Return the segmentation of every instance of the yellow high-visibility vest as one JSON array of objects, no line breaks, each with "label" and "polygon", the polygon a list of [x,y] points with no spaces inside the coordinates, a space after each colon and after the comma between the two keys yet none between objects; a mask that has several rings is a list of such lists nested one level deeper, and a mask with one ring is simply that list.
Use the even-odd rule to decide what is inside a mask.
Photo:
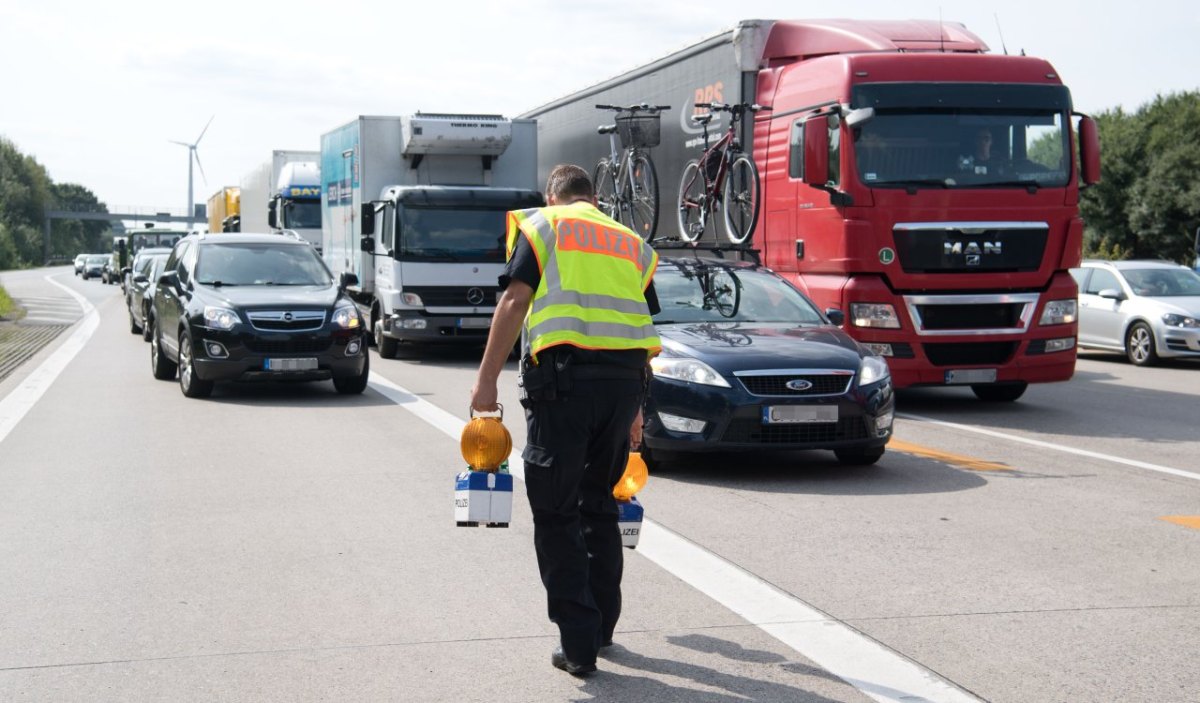
[{"label": "yellow high-visibility vest", "polygon": [[658,261],[657,253],[637,234],[604,214],[586,201],[571,204],[508,212],[506,246],[508,259],[512,258],[519,236],[524,236],[532,247],[541,276],[526,322],[531,352],[534,357],[547,348],[565,344],[585,349],[604,350],[645,350],[650,357],[661,351],[661,343],[652,323],[644,293],[652,280]]}]

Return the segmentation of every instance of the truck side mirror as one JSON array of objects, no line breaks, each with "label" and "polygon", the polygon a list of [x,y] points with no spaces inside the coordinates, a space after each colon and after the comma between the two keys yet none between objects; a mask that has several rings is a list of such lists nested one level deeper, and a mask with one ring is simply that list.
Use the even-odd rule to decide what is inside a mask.
[{"label": "truck side mirror", "polygon": [[363,236],[360,240],[360,250],[367,253],[374,253],[375,249],[375,241],[373,237],[369,236]]},{"label": "truck side mirror", "polygon": [[[360,219],[361,235],[372,235],[375,230],[375,207],[373,203],[363,203],[361,206]],[[375,248],[372,246],[371,251]]]},{"label": "truck side mirror", "polygon": [[806,184],[820,188],[826,187],[829,179],[829,145],[828,120],[826,116],[821,115],[807,119],[804,124],[804,172],[803,179]]},{"label": "truck side mirror", "polygon": [[273,229],[277,227],[277,200],[270,200],[268,207],[268,225]]},{"label": "truck side mirror", "polygon": [[1100,183],[1101,177],[1100,146],[1097,125],[1091,117],[1083,116],[1079,125],[1080,157],[1083,182],[1088,185]]}]

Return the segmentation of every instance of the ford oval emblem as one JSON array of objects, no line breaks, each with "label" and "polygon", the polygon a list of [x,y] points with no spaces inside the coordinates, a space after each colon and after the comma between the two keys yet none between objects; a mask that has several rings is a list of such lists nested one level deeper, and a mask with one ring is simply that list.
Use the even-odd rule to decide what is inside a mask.
[{"label": "ford oval emblem", "polygon": [[479,305],[484,301],[485,295],[483,290],[477,287],[468,289],[467,296],[467,301],[473,305]]},{"label": "ford oval emblem", "polygon": [[810,389],[814,386],[811,382],[801,379],[796,379],[787,382],[785,386],[787,389],[795,391],[805,391]]}]

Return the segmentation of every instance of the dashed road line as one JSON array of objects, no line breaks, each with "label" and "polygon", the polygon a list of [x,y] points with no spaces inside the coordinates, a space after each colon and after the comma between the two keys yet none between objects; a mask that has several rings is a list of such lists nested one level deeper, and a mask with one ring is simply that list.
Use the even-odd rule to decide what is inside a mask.
[{"label": "dashed road line", "polygon": [[[980,699],[912,660],[699,545],[649,519],[644,519],[637,552],[667,571],[879,703],[981,703]],[[371,388],[457,441],[461,436],[465,421],[373,372],[370,376]],[[508,466],[515,477],[524,480],[521,448],[514,447]]]}]

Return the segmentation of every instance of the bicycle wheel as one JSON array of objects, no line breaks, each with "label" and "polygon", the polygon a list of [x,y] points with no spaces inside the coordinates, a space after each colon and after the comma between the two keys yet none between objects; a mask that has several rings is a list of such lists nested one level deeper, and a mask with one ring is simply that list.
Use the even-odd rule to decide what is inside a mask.
[{"label": "bicycle wheel", "polygon": [[733,244],[741,244],[749,239],[755,227],[759,208],[760,190],[759,178],[753,162],[747,155],[741,154],[735,158],[726,177],[722,199],[723,216],[727,237]]},{"label": "bicycle wheel", "polygon": [[678,226],[681,238],[688,242],[695,242],[703,236],[707,221],[707,199],[705,195],[705,182],[696,159],[687,163],[683,171],[677,203]]},{"label": "bicycle wheel", "polygon": [[611,162],[607,157],[597,162],[594,172],[593,181],[598,208],[611,218],[619,220],[618,215],[618,204],[611,166]]},{"label": "bicycle wheel", "polygon": [[649,243],[655,238],[657,226],[659,205],[659,194],[657,174],[653,163],[646,154],[636,153],[631,158],[631,179],[624,184],[625,194],[624,200],[629,203],[629,227]]}]

